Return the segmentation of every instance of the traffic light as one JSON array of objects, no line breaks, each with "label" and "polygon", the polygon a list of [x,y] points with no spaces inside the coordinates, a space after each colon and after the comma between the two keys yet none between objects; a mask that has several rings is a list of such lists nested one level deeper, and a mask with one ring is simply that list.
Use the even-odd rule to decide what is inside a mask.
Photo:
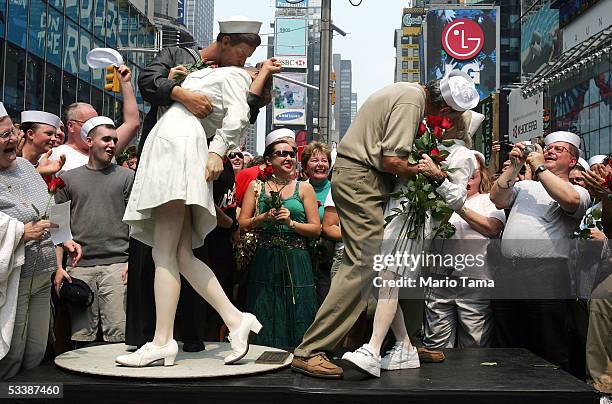
[{"label": "traffic light", "polygon": [[120,85],[117,69],[112,65],[106,67],[107,74],[105,76],[105,85],[104,87],[106,91],[111,91],[116,93],[120,93]]}]

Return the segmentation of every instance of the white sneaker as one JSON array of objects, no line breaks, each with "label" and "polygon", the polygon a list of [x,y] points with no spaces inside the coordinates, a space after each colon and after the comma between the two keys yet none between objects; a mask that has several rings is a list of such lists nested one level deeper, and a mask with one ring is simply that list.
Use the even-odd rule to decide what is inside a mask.
[{"label": "white sneaker", "polygon": [[146,367],[160,360],[164,359],[164,366],[173,366],[178,350],[178,346],[175,340],[173,339],[163,346],[154,345],[152,342],[147,343],[131,354],[118,356],[115,360],[116,363],[124,366],[133,367]]},{"label": "white sneaker", "polygon": [[365,344],[353,352],[348,352],[343,355],[342,359],[350,362],[369,374],[376,377],[380,377],[381,361],[380,357],[369,344]]},{"label": "white sneaker", "polygon": [[411,350],[404,349],[404,344],[398,341],[391,350],[388,351],[381,361],[381,368],[384,370],[388,370],[411,369],[420,367],[420,363],[417,349],[413,345]]},{"label": "white sneaker", "polygon": [[237,362],[247,354],[249,347],[249,336],[251,331],[258,334],[262,327],[261,323],[257,319],[253,314],[247,313],[243,313],[241,323],[238,329],[231,333],[228,337],[232,349],[232,353],[226,357],[224,361],[226,365],[232,364]]}]

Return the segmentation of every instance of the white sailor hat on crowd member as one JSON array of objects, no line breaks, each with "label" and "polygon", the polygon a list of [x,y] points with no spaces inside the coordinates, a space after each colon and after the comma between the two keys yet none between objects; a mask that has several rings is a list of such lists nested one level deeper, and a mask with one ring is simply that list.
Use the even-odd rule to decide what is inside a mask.
[{"label": "white sailor hat on crowd member", "polygon": [[51,125],[57,129],[60,125],[61,119],[56,115],[48,112],[31,110],[21,112],[21,123],[37,123]]},{"label": "white sailor hat on crowd member", "polygon": [[4,117],[8,116],[8,114],[2,102],[0,102],[0,118],[4,118]]},{"label": "white sailor hat on crowd member", "polygon": [[596,164],[603,164],[605,159],[608,157],[605,155],[596,155],[589,158],[588,162],[589,168]]},{"label": "white sailor hat on crowd member", "polygon": [[478,104],[480,100],[480,97],[473,80],[469,75],[459,70],[453,70],[446,76],[440,80],[440,91],[447,105],[456,111],[461,112],[475,108]]},{"label": "white sailor hat on crowd member", "polygon": [[580,148],[580,143],[581,141],[579,136],[573,133],[565,131],[557,131],[552,133],[551,133],[544,137],[544,141],[546,146],[547,146],[555,142],[563,142],[568,143],[573,145],[577,148]]},{"label": "white sailor hat on crowd member", "polygon": [[588,163],[584,158],[580,157],[579,156],[578,163],[579,165],[586,170],[589,170],[590,168],[589,164]]},{"label": "white sailor hat on crowd member", "polygon": [[265,147],[267,147],[271,144],[279,139],[289,137],[295,140],[295,134],[293,130],[286,128],[280,128],[282,129],[277,129],[271,132],[266,136],[265,141]]},{"label": "white sailor hat on crowd member", "polygon": [[94,68],[103,68],[107,66],[112,65],[118,67],[124,64],[124,61],[120,53],[114,49],[110,48],[96,48],[89,51],[86,57],[86,60],[89,67]]},{"label": "white sailor hat on crowd member", "polygon": [[218,20],[220,31],[220,33],[231,34],[259,34],[259,32],[262,22],[248,19],[248,18],[240,15],[236,15],[223,20]]},{"label": "white sailor hat on crowd member", "polygon": [[485,162],[486,162],[485,156],[480,152],[475,150],[472,150],[473,153],[475,157],[480,157],[484,163]]},{"label": "white sailor hat on crowd member", "polygon": [[103,125],[110,125],[115,127],[114,121],[110,118],[103,116],[98,116],[88,119],[82,126],[80,134],[83,140],[85,140],[89,134],[95,127]]},{"label": "white sailor hat on crowd member", "polygon": [[246,151],[242,151],[243,156],[248,157],[249,157],[253,158],[253,156],[250,152]]}]

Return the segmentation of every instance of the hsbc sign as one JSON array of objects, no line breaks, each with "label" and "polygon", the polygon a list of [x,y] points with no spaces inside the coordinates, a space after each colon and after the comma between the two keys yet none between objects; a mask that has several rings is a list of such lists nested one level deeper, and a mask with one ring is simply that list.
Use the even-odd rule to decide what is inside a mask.
[{"label": "hsbc sign", "polygon": [[444,28],[442,35],[442,44],[446,52],[455,59],[464,60],[472,59],[482,50],[484,43],[484,33],[477,23],[468,19],[455,19]]},{"label": "hsbc sign", "polygon": [[276,57],[277,60],[281,63],[282,67],[287,68],[301,68],[306,69],[307,67],[307,59],[305,58],[290,58]]}]

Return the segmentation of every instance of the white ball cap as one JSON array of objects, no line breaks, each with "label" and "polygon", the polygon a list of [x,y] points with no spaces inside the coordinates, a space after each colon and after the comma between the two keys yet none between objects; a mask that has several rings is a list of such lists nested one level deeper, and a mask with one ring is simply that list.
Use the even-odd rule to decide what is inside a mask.
[{"label": "white ball cap", "polygon": [[258,21],[252,20],[244,16],[236,15],[223,20],[218,20],[220,31],[220,33],[231,34],[259,34],[259,32],[262,22]]},{"label": "white ball cap", "polygon": [[4,118],[4,117],[8,116],[8,114],[2,102],[0,102],[0,118]]},{"label": "white ball cap", "polygon": [[580,157],[579,156],[578,163],[584,170],[589,170],[590,168],[589,164],[588,163],[584,158]]},{"label": "white ball cap", "polygon": [[265,141],[265,147],[267,147],[271,144],[279,139],[289,137],[295,140],[295,134],[293,130],[286,128],[280,128],[282,129],[277,129],[271,132],[266,136]]},{"label": "white ball cap", "polygon": [[37,111],[31,110],[21,112],[21,123],[37,123],[50,125],[56,128],[60,126],[61,119],[57,115],[50,113],[42,111]]},{"label": "white ball cap", "polygon": [[480,97],[473,80],[469,75],[459,70],[453,70],[445,77],[440,80],[440,89],[442,96],[447,104],[449,106],[456,111],[461,112],[475,108],[478,104],[480,100]]},{"label": "white ball cap", "polygon": [[589,168],[596,164],[603,164],[605,159],[608,157],[605,155],[596,155],[589,158],[588,163]]},{"label": "white ball cap", "polygon": [[124,64],[124,61],[120,53],[114,49],[110,48],[96,48],[89,51],[86,57],[87,63],[89,67],[94,68],[103,68],[107,66],[112,65],[118,67]]},{"label": "white ball cap", "polygon": [[573,133],[565,131],[557,131],[552,133],[551,133],[544,137],[544,141],[547,146],[553,143],[558,142],[563,142],[571,144],[580,149],[580,144],[581,140],[579,136]]},{"label": "white ball cap", "polygon": [[80,134],[83,140],[85,141],[90,132],[96,127],[102,125],[110,125],[115,127],[114,121],[110,118],[103,116],[98,116],[89,119],[82,126]]}]

